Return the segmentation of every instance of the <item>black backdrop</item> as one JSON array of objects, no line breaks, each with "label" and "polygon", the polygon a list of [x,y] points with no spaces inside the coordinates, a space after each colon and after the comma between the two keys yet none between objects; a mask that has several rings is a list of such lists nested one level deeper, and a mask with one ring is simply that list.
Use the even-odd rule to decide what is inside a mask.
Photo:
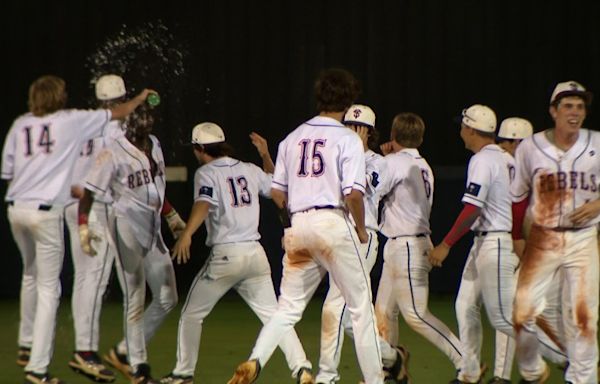
[{"label": "black backdrop", "polygon": [[[154,87],[162,96],[156,132],[163,144],[168,165],[186,165],[191,176],[196,165],[188,147],[180,145],[188,140],[192,126],[208,119],[220,124],[242,160],[259,161],[246,135],[254,130],[269,138],[272,156],[276,155],[276,143],[298,124],[315,113],[311,82],[322,67],[343,66],[354,73],[364,88],[359,100],[373,107],[382,136],[387,138],[392,117],[400,111],[412,111],[422,115],[428,127],[421,151],[436,170],[436,193],[432,224],[435,242],[441,238],[460,208],[460,198],[468,154],[464,149],[452,117],[474,102],[484,103],[495,109],[499,118],[518,115],[530,119],[538,131],[550,124],[546,105],[555,82],[574,79],[600,94],[600,1],[586,0],[571,3],[560,1],[494,1],[468,0],[374,1],[253,1],[231,0],[191,1],[22,1],[8,0],[1,4],[0,37],[4,83],[0,108],[0,134],[4,137],[13,119],[26,110],[27,86],[38,76],[50,73],[64,77],[68,86],[71,107],[87,107],[92,91],[86,57],[125,26],[134,27],[160,21],[174,38],[174,46],[184,53],[185,74],[176,78],[137,69],[153,67],[152,57],[142,57],[125,76],[129,88]],[[0,282],[0,296],[17,297],[20,278],[20,262],[3,209],[0,219],[3,265]],[[432,274],[432,290],[454,293],[469,241],[465,238],[453,251],[445,268]],[[278,280],[280,230],[269,202],[263,202],[261,229]],[[169,184],[168,195],[185,218],[191,205],[192,186],[190,182]],[[191,266],[177,267],[181,290],[186,290],[206,251],[201,233],[195,237],[196,259]],[[68,292],[72,279],[68,256],[65,261],[64,288]],[[594,104],[586,125],[596,127],[598,103]]]}]

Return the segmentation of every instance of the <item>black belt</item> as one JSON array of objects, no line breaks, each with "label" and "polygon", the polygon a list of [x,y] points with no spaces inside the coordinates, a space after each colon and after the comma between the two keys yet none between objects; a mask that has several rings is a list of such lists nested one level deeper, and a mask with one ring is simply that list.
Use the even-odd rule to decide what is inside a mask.
[{"label": "black belt", "polygon": [[[52,205],[42,204],[40,204],[37,209],[43,211],[49,211],[52,209]],[[10,205],[14,206],[14,201],[8,201],[8,205]]]},{"label": "black belt", "polygon": [[489,234],[498,233],[506,233],[510,234],[512,232],[508,231],[476,231],[474,232],[475,236],[479,237],[481,236],[485,236]]},{"label": "black belt", "polygon": [[334,209],[338,209],[340,208],[333,205],[324,205],[322,206],[315,206],[310,208],[295,212],[294,213],[306,212],[311,210],[315,210],[330,209],[330,210]]},{"label": "black belt", "polygon": [[395,239],[403,237],[416,237],[420,238],[421,237],[425,237],[429,235],[426,233],[419,233],[421,234],[409,235],[401,235],[393,237],[390,239]]}]

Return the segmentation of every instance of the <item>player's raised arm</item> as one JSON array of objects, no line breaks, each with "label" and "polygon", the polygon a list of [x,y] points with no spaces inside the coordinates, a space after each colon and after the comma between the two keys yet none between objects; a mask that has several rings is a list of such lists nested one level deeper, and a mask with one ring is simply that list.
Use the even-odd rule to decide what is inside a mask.
[{"label": "player's raised arm", "polygon": [[153,93],[157,94],[157,92],[153,90],[149,89],[145,89],[136,96],[128,101],[114,106],[110,108],[112,120],[120,120],[124,118],[133,112],[139,105],[143,103],[150,94]]},{"label": "player's raised arm", "polygon": [[266,173],[273,174],[274,172],[275,166],[272,159],[268,149],[268,144],[267,140],[255,132],[253,132],[249,135],[253,145],[256,147],[259,154],[263,162],[263,169]]}]

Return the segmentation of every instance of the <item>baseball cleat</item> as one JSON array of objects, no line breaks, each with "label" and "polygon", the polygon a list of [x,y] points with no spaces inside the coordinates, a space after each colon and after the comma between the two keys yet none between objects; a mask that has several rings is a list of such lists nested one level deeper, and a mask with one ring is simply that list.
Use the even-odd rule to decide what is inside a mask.
[{"label": "baseball cleat", "polygon": [[67,383],[55,377],[53,377],[48,373],[40,374],[33,372],[25,372],[25,378],[24,383],[27,384],[65,384]]},{"label": "baseball cleat", "polygon": [[384,367],[384,378],[386,381],[393,380],[393,382],[400,384],[410,384],[410,378],[408,372],[408,362],[410,355],[406,348],[402,346],[394,347],[397,353],[397,358],[392,367],[388,368]]},{"label": "baseball cleat", "polygon": [[137,369],[133,375],[130,380],[131,384],[160,384],[159,381],[152,378],[150,372],[150,365],[144,363],[137,366]]},{"label": "baseball cleat", "polygon": [[521,379],[518,384],[541,384],[545,383],[548,379],[550,375],[550,370],[548,366],[549,365],[546,365],[544,371],[540,377],[538,379],[530,380]]},{"label": "baseball cleat", "polygon": [[162,384],[193,384],[193,376],[184,376],[176,375],[172,373],[170,373],[162,378],[159,382]]},{"label": "baseball cleat", "polygon": [[17,359],[16,361],[17,365],[24,367],[29,363],[31,348],[29,347],[19,347],[17,354]]},{"label": "baseball cleat", "polygon": [[302,367],[298,372],[297,377],[297,384],[315,384],[315,380],[311,370],[310,368],[306,368]]},{"label": "baseball cleat", "polygon": [[131,379],[132,377],[132,371],[131,367],[128,362],[127,355],[119,353],[116,347],[112,347],[107,354],[103,356],[104,361],[110,366],[121,372],[126,378]]},{"label": "baseball cleat", "polygon": [[108,383],[114,382],[116,378],[114,372],[106,368],[101,362],[96,352],[80,353],[82,352],[75,352],[72,360],[68,364],[71,369],[97,382]]},{"label": "baseball cleat", "polygon": [[487,384],[511,384],[511,381],[500,377],[495,376],[488,381]]},{"label": "baseball cleat", "polygon": [[488,369],[487,364],[483,363],[480,366],[480,373],[479,378],[477,381],[473,382],[469,382],[461,380],[458,377],[460,373],[460,368],[457,372],[457,378],[454,379],[449,382],[449,384],[482,384],[485,374],[486,373]]},{"label": "baseball cleat", "polygon": [[254,383],[257,379],[261,369],[260,365],[257,359],[253,359],[242,363],[237,367],[232,378],[229,380],[227,384],[249,384]]}]

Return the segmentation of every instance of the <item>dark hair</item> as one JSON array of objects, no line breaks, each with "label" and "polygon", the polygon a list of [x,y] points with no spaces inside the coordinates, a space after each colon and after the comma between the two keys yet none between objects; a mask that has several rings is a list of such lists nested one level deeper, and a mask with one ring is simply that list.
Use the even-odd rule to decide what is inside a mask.
[{"label": "dark hair", "polygon": [[218,142],[220,143],[202,144],[193,144],[194,148],[199,151],[203,152],[212,157],[215,158],[227,156],[233,156],[235,153],[234,149],[231,145],[226,142]]},{"label": "dark hair", "polygon": [[563,98],[568,97],[578,97],[583,101],[587,111],[591,105],[592,100],[592,96],[591,92],[570,92],[566,91],[558,94],[556,98],[550,105],[554,107],[554,108],[558,108],[558,106]]},{"label": "dark hair", "polygon": [[496,136],[495,132],[488,132],[482,131],[472,128],[475,133],[481,137],[490,139],[495,140]]},{"label": "dark hair", "polygon": [[425,124],[421,117],[413,113],[408,112],[398,114],[394,117],[391,130],[391,136],[394,141],[406,148],[416,148],[420,146],[422,142],[425,129]]},{"label": "dark hair", "polygon": [[66,85],[64,79],[51,75],[46,75],[35,80],[29,87],[28,103],[29,111],[31,112],[36,116],[43,116],[52,113],[65,107],[66,103]]},{"label": "dark hair", "polygon": [[368,148],[374,152],[378,152],[379,150],[379,139],[380,135],[378,130],[375,128],[370,128],[369,131],[368,139],[367,140],[367,144]]},{"label": "dark hair", "polygon": [[343,112],[353,104],[360,92],[360,87],[357,81],[351,73],[346,70],[339,68],[330,68],[322,71],[315,82],[314,89],[315,93],[317,110],[320,112]]}]

